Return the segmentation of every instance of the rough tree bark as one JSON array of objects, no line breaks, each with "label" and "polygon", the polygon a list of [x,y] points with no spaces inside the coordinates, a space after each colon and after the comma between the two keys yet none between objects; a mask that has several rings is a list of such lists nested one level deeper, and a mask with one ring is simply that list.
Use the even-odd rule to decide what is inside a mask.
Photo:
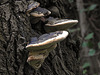
[{"label": "rough tree bark", "polygon": [[[26,15],[26,11],[28,4],[29,3],[25,0],[0,0],[0,75],[33,75],[35,74],[35,70],[26,62],[28,56],[28,52],[25,48],[25,45],[26,47],[28,41],[29,41],[31,37],[38,36],[44,33],[41,22],[40,22],[37,24],[35,29],[31,26],[29,17]],[[80,44],[78,39],[73,38],[72,39],[70,34],[65,40],[58,44],[57,48],[50,53],[48,57],[42,65],[42,66],[38,71],[36,75],[78,75],[79,68],[77,67],[79,66],[78,62],[78,58],[79,46]],[[47,8],[54,5],[58,7],[60,11],[60,17],[63,18],[68,17],[70,12],[69,13],[70,9],[69,8],[70,4],[65,0],[38,0],[41,4],[41,6]],[[75,15],[73,13],[73,15],[75,19]]]}]

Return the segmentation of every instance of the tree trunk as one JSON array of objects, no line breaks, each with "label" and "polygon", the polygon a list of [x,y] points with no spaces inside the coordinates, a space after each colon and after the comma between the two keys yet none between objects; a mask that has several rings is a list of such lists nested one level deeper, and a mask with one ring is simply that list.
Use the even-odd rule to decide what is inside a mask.
[{"label": "tree trunk", "polygon": [[[78,56],[79,48],[80,44],[78,38],[74,39],[76,38],[72,39],[70,33],[69,35],[65,40],[58,44],[57,48],[50,53],[48,57],[47,57],[42,65],[42,66],[37,72],[37,74],[36,73],[36,71],[27,63],[28,53],[28,52],[25,47],[30,39],[31,37],[38,36],[44,33],[43,30],[41,22],[38,23],[38,24],[33,27],[32,26],[29,18],[26,14],[27,6],[29,5],[27,0],[0,0],[0,75],[34,75],[34,74],[38,75],[78,75],[79,68],[77,67],[79,66],[78,61]],[[47,8],[54,5],[55,6],[60,10],[60,18],[64,18],[70,16],[69,11],[70,11],[69,7],[70,3],[69,5],[68,1],[62,0],[37,0],[41,3],[41,7],[43,7]],[[73,14],[74,17],[72,18],[75,18],[75,14]],[[35,26],[37,27],[35,28],[34,28]],[[68,10],[68,15],[67,13]]]}]

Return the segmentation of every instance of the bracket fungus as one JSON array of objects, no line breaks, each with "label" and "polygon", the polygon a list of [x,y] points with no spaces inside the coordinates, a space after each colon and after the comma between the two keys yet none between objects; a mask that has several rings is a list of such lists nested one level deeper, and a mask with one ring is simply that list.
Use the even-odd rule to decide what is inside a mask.
[{"label": "bracket fungus", "polygon": [[29,52],[29,56],[27,60],[27,61],[33,68],[37,70],[38,69],[40,68],[42,63],[43,63],[45,59],[49,54],[49,52],[50,52],[56,48],[57,44],[55,44],[50,47],[46,49],[38,51],[31,51]]},{"label": "bracket fungus", "polygon": [[[59,9],[56,7],[54,6],[49,8],[52,10],[50,11],[44,8],[39,7],[40,3],[34,1],[34,2],[29,5],[27,11],[27,15],[30,16],[30,21],[32,25],[38,23],[40,20],[44,22],[45,23],[44,28],[47,33],[42,35],[38,37],[35,37],[31,38],[31,42],[26,46],[26,48],[29,52],[28,58],[27,61],[34,69],[38,70],[41,66],[41,65],[44,61],[45,59],[49,54],[49,53],[57,47],[57,43],[63,40],[68,36],[68,32],[66,30],[71,27],[78,23],[78,20],[64,19],[60,19],[51,17],[47,18],[47,19],[43,16],[47,16],[49,15],[50,17],[51,12],[54,13],[52,12],[56,13],[57,15],[55,16],[59,16]],[[53,11],[53,9],[57,9],[55,10]]]},{"label": "bracket fungus", "polygon": [[36,70],[40,68],[42,63],[44,62],[44,60],[43,56],[29,56],[27,62]]},{"label": "bracket fungus", "polygon": [[68,36],[68,32],[66,31],[55,31],[57,32],[53,32],[48,34],[45,34],[41,35],[38,39],[37,37],[33,38],[35,40],[31,40],[35,42],[32,42],[25,47],[29,50],[36,50],[45,49],[53,45],[54,44],[59,42],[63,40]]},{"label": "bracket fungus", "polygon": [[33,9],[37,8],[40,4],[41,3],[35,1],[29,5],[27,9],[27,11],[28,13],[32,11]]},{"label": "bracket fungus", "polygon": [[31,24],[36,24],[37,23],[42,19],[43,21],[44,18],[42,17],[50,15],[52,13],[50,11],[44,8],[39,7],[40,3],[34,1],[34,2],[29,5],[27,9],[27,12],[26,12],[29,17],[30,15],[30,20]]},{"label": "bracket fungus", "polygon": [[57,44],[55,44],[45,49],[41,49],[36,51],[30,50],[29,52],[29,56],[40,56],[40,55],[44,57],[42,58],[46,58],[48,56],[49,52],[50,52],[56,48],[57,46]]},{"label": "bracket fungus", "polygon": [[65,19],[61,19],[50,17],[47,19],[47,22],[44,26],[45,31],[48,32],[60,31],[61,30],[66,30],[70,28],[79,22],[78,21],[78,20]]},{"label": "bracket fungus", "polygon": [[41,17],[50,15],[52,13],[50,11],[44,8],[38,7],[37,8],[31,11],[30,15],[34,17]]},{"label": "bracket fungus", "polygon": [[29,52],[29,56],[27,60],[28,63],[32,66],[33,66],[34,69],[37,69],[41,67],[41,65],[45,59],[49,54],[50,52],[56,48],[57,44],[55,44],[63,40],[68,36],[68,32],[66,31],[55,31],[57,32],[53,32],[46,34],[44,34],[37,38],[37,37],[32,38],[31,43],[26,46],[26,47]]}]

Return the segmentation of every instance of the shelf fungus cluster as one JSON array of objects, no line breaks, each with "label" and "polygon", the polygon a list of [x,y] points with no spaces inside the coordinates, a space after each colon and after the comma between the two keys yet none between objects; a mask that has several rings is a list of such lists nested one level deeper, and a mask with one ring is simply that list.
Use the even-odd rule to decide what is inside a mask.
[{"label": "shelf fungus cluster", "polygon": [[[32,36],[31,41],[26,47],[26,48],[29,52],[29,55],[27,61],[32,67],[33,65],[33,68],[37,70],[38,69],[40,68],[45,59],[49,54],[49,53],[57,47],[57,43],[63,40],[68,36],[68,32],[66,30],[71,27],[78,23],[78,20],[64,19],[55,18],[48,16],[53,13],[48,10],[44,8],[38,6],[41,4],[37,2],[34,2],[32,3],[28,6],[27,13],[28,16],[32,16],[33,17],[33,21],[38,22],[38,19],[39,20],[43,21],[45,25],[42,26],[44,26],[44,30],[48,33],[42,35],[38,37],[33,37]],[[47,16],[49,17],[47,18],[44,17]],[[37,21],[35,21],[36,19]]]},{"label": "shelf fungus cluster", "polygon": [[46,34],[44,34],[39,37],[34,37],[31,39],[31,43],[26,46],[26,47],[29,52],[29,56],[27,62],[31,65],[36,69],[38,69],[41,65],[46,57],[48,56],[49,52],[50,52],[56,48],[58,42],[62,41],[64,39],[68,36],[68,32],[66,31],[55,31],[57,32],[53,32]]}]

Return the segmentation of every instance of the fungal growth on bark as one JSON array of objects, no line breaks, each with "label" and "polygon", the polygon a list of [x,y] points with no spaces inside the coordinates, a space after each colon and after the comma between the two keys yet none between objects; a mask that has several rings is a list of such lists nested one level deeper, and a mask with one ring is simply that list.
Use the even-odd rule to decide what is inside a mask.
[{"label": "fungal growth on bark", "polygon": [[78,21],[78,20],[64,19],[62,19],[50,17],[46,20],[47,22],[44,26],[44,28],[46,32],[50,32],[62,30],[66,30],[70,28],[79,22]]},{"label": "fungal growth on bark", "polygon": [[35,37],[35,40],[31,40],[33,41],[28,45],[25,47],[29,50],[32,49],[32,50],[45,49],[58,42],[61,41],[67,37],[68,33],[67,31],[55,31],[57,32],[53,32],[48,34],[44,34],[42,35],[38,38]]},{"label": "fungal growth on bark", "polygon": [[68,35],[68,32],[66,31],[55,31],[57,32],[47,33],[49,34],[44,34],[39,37],[33,37],[33,40],[32,38],[31,43],[26,46],[26,47],[29,52],[29,56],[27,62],[35,68],[33,69],[37,69],[41,67],[41,65],[45,59],[49,54],[49,52],[50,52],[55,49],[57,45],[56,44],[61,41],[65,39]]},{"label": "fungal growth on bark", "polygon": [[31,24],[35,24],[39,22],[41,19],[44,20],[45,20],[44,17],[50,15],[52,13],[50,11],[44,8],[39,7],[40,3],[39,3],[35,1],[30,4],[29,5],[27,9],[27,15],[30,16],[30,20]]},{"label": "fungal growth on bark", "polygon": [[[32,3],[28,6],[27,13],[30,17],[30,21],[33,26],[33,24],[35,25],[38,21],[39,23],[39,20],[43,21],[45,25],[42,25],[46,33],[38,37],[33,37],[32,36],[31,41],[26,47],[26,48],[29,52],[29,55],[27,61],[31,66],[33,66],[34,69],[38,70],[41,66],[45,59],[49,54],[49,53],[57,47],[57,43],[63,40],[68,36],[68,32],[66,30],[71,27],[78,23],[78,20],[64,19],[55,18],[48,16],[52,13],[50,11],[44,8],[39,7],[40,3],[36,2],[35,2],[33,3]],[[48,18],[44,17],[46,16],[50,18]],[[52,8],[56,8],[57,9],[56,7],[52,7]]]},{"label": "fungal growth on bark", "polygon": [[27,13],[30,13],[33,9],[37,8],[40,4],[41,3],[35,1],[29,5],[27,9]]},{"label": "fungal growth on bark", "polygon": [[44,8],[38,7],[36,9],[32,10],[30,14],[32,15],[30,16],[37,17],[41,17],[50,15],[52,13],[50,11]]}]

